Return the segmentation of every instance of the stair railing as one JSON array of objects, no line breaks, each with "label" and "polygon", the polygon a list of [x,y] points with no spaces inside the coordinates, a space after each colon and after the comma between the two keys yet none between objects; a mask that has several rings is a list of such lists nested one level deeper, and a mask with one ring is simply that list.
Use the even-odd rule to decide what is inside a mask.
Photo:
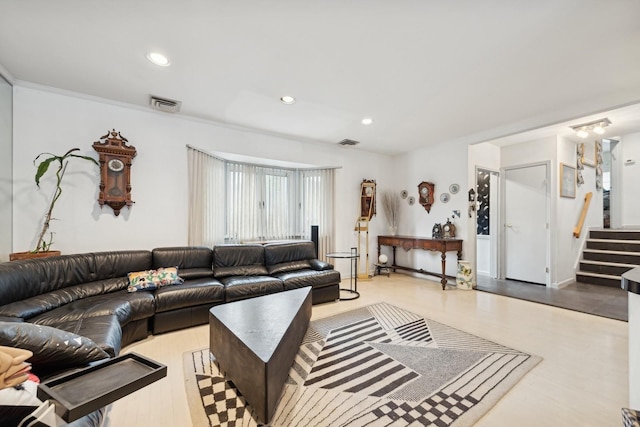
[{"label": "stair railing", "polygon": [[585,196],[584,206],[583,207],[578,223],[574,229],[573,234],[575,238],[579,238],[585,221],[588,210],[592,196],[592,192],[588,192]]}]

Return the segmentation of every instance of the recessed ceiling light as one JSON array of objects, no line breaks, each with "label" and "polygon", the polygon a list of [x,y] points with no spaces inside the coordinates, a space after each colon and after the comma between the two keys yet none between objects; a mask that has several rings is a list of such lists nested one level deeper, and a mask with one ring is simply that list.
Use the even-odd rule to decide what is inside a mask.
[{"label": "recessed ceiling light", "polygon": [[149,52],[147,55],[147,59],[153,63],[159,66],[169,66],[170,62],[167,57],[159,53],[155,52]]},{"label": "recessed ceiling light", "polygon": [[296,101],[296,99],[295,98],[291,96],[285,95],[280,98],[281,102],[288,105],[294,104]]},{"label": "recessed ceiling light", "polygon": [[366,117],[362,119],[361,123],[364,125],[369,125],[373,123],[373,119],[369,117]]}]

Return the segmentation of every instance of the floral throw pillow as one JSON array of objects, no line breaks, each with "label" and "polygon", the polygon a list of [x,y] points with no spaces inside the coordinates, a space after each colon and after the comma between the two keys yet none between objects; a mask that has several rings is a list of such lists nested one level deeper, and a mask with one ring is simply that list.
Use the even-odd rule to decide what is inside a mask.
[{"label": "floral throw pillow", "polygon": [[142,290],[153,290],[165,286],[182,284],[185,280],[178,276],[178,271],[177,267],[169,267],[167,268],[160,268],[156,270],[151,270],[128,273],[129,283],[127,290],[129,292],[134,292]]}]

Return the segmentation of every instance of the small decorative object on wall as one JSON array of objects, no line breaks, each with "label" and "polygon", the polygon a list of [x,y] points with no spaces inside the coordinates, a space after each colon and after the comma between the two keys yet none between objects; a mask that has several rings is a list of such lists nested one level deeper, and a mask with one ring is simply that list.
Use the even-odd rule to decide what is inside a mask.
[{"label": "small decorative object on wall", "polygon": [[434,239],[438,239],[442,238],[443,232],[441,224],[437,223],[433,225],[432,232],[432,238]]},{"label": "small decorative object on wall", "polygon": [[447,221],[442,227],[442,234],[443,238],[455,238],[456,231],[456,227],[453,223],[452,224],[448,218]]},{"label": "small decorative object on wall", "polygon": [[407,190],[402,190],[400,194],[400,195],[402,199],[406,199],[408,197],[408,193]]},{"label": "small decorative object on wall", "polygon": [[442,193],[440,196],[440,198],[441,202],[446,203],[450,200],[450,196],[449,193]]},{"label": "small decorative object on wall", "polygon": [[584,151],[585,147],[584,143],[578,143],[576,146],[576,181],[578,186],[584,184],[584,179],[582,173],[583,168],[584,170]]},{"label": "small decorative object on wall", "polygon": [[367,220],[371,220],[372,217],[376,215],[376,184],[375,180],[369,180],[363,179],[361,185],[360,206],[361,208],[360,217]]},{"label": "small decorative object on wall", "polygon": [[411,206],[415,204],[415,197],[413,196],[409,196],[408,199],[408,204]]},{"label": "small decorative object on wall", "polygon": [[428,213],[429,213],[432,205],[434,201],[434,197],[435,185],[432,183],[422,181],[418,186],[419,199],[419,203],[423,206]]},{"label": "small decorative object on wall", "polygon": [[576,146],[576,159],[577,157],[576,166],[577,170],[580,170],[584,169],[584,152],[585,144],[583,143],[578,143]]},{"label": "small decorative object on wall", "polygon": [[460,188],[458,184],[451,184],[449,188],[449,192],[452,194],[457,194],[459,192],[459,188]]},{"label": "small decorative object on wall", "polygon": [[131,163],[137,152],[134,146],[127,145],[128,140],[114,129],[93,143],[93,147],[99,154],[99,160],[101,171],[100,189],[98,202],[101,207],[106,204],[113,209],[115,216],[118,216],[122,208],[125,206],[131,207],[134,202],[131,199]]},{"label": "small decorative object on wall", "polygon": [[560,197],[575,198],[576,196],[576,179],[575,168],[566,164],[562,163],[560,165]]},{"label": "small decorative object on wall", "polygon": [[476,208],[476,196],[475,189],[471,188],[468,193],[468,203],[469,201],[468,212],[469,218],[472,218],[472,213],[475,212]]},{"label": "small decorative object on wall", "polygon": [[460,210],[453,210],[452,213],[452,219],[455,216],[457,216],[457,218],[460,218],[461,216]]},{"label": "small decorative object on wall", "polygon": [[595,153],[596,175],[596,189],[600,191],[603,187],[603,172],[602,168],[603,160],[602,148],[602,144],[601,140],[595,140]]}]

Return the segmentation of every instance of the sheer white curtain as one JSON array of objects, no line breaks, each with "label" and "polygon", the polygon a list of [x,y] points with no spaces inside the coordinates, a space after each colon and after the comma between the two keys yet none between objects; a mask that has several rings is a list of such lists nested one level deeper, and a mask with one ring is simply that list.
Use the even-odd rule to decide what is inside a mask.
[{"label": "sheer white curtain", "polygon": [[216,244],[224,242],[225,238],[224,230],[225,218],[225,161],[187,145],[188,159],[189,187],[188,226],[188,245],[211,247]]},{"label": "sheer white curtain", "polygon": [[333,252],[334,248],[333,235],[334,237],[334,183],[335,169],[321,169],[317,170],[306,170],[301,172],[302,180],[301,202],[302,214],[302,228],[304,231],[304,237],[310,239],[310,230],[312,225],[318,225],[319,235],[318,254],[318,258],[325,259],[326,253]]}]

